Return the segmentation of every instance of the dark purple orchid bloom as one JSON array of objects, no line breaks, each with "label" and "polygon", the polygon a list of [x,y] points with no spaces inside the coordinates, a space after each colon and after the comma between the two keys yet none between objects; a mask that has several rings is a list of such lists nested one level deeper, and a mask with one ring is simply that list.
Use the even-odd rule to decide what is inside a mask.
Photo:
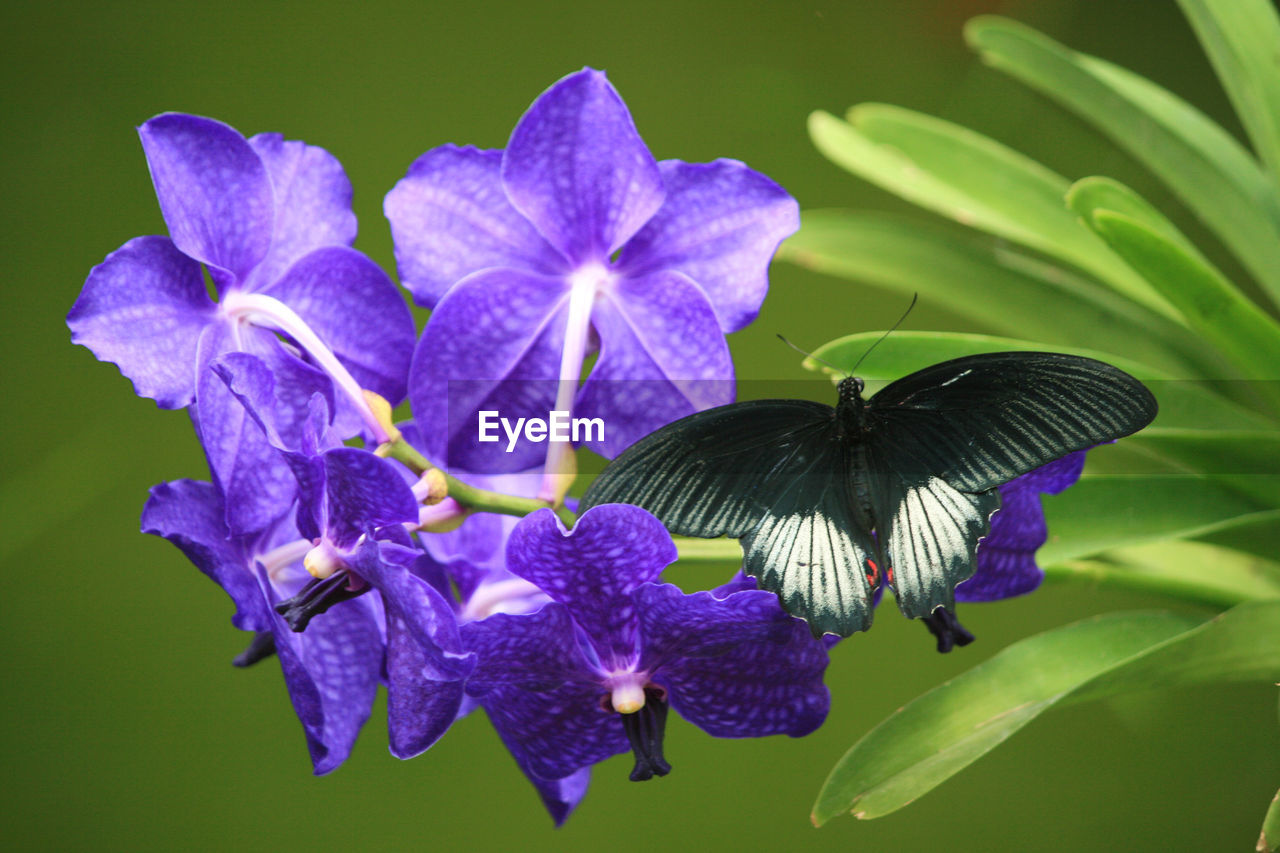
[{"label": "dark purple orchid bloom", "polygon": [[821,679],[827,663],[827,644],[812,638],[803,622],[785,614],[773,594],[743,587],[741,579],[723,589],[686,595],[675,586],[656,582],[664,567],[676,559],[675,547],[661,523],[643,509],[622,505],[601,505],[585,512],[570,532],[546,509],[526,517],[514,530],[508,548],[509,570],[542,589],[552,601],[534,612],[519,615],[497,614],[462,626],[464,646],[477,652],[477,667],[466,687],[484,708],[520,765],[537,780],[564,780],[599,761],[630,749],[637,759],[630,778],[638,781],[670,771],[661,746],[668,707],[714,736],[806,735],[823,723],[830,699]]},{"label": "dark purple orchid bloom", "polygon": [[222,495],[214,484],[183,480],[154,486],[142,515],[142,531],[166,538],[182,550],[196,566],[225,590],[237,607],[233,625],[257,633],[249,653],[236,661],[243,665],[265,656],[273,648],[278,653],[288,691],[305,733],[316,774],[330,773],[346,759],[362,726],[370,713],[383,667],[384,648],[380,600],[373,595],[346,602],[316,617],[305,634],[296,634],[272,608],[282,597],[294,595],[311,578],[300,565],[310,543],[297,539],[297,528],[285,523],[256,536],[234,536],[226,526]]},{"label": "dark purple orchid bloom", "polygon": [[305,632],[313,619],[338,604],[377,588],[386,610],[387,662],[391,751],[403,759],[421,753],[440,737],[456,717],[463,695],[462,681],[472,668],[472,657],[462,651],[453,609],[443,594],[414,573],[423,553],[415,547],[404,525],[417,525],[420,505],[403,468],[366,450],[342,446],[324,434],[328,419],[323,396],[315,395],[300,444],[294,447],[281,437],[275,418],[273,373],[258,359],[246,353],[228,353],[211,366],[296,475],[298,486],[297,528],[309,546],[302,563],[313,579],[274,608],[294,632]]},{"label": "dark purple orchid bloom", "polygon": [[[723,334],[742,328],[756,316],[767,289],[766,267],[778,244],[798,227],[798,205],[778,185],[734,160],[698,164],[654,160],[641,139],[624,104],[603,73],[586,68],[557,82],[534,102],[501,152],[446,145],[422,155],[386,198],[401,278],[419,304],[434,308],[410,372],[410,398],[432,459],[446,467],[487,473],[524,470],[541,464],[548,450],[528,441],[505,453],[504,443],[477,443],[478,411],[493,410],[510,419],[546,416],[551,409],[604,420],[604,439],[582,442],[609,457],[666,422],[733,399],[733,368]],[[598,344],[600,355],[586,382],[579,388],[584,358]]]},{"label": "dark purple orchid bloom", "polygon": [[[364,427],[376,436],[379,431],[360,392],[367,388],[395,403],[404,397],[407,368],[415,337],[412,319],[396,288],[378,266],[350,247],[356,232],[350,185],[339,163],[324,150],[265,133],[248,139],[221,122],[190,115],[163,113],[138,128],[170,237],[150,236],[131,240],[93,269],[68,317],[73,340],[90,348],[98,358],[118,364],[139,395],[152,398],[163,408],[181,408],[197,402],[193,415],[216,482],[226,496],[227,521],[234,534],[260,532],[286,509],[293,496],[291,476],[207,366],[224,352],[241,351],[258,355],[276,372],[282,430],[295,433],[312,394],[334,382],[341,394],[326,390],[345,437]],[[208,297],[201,266],[207,268],[219,294],[216,304]]]}]

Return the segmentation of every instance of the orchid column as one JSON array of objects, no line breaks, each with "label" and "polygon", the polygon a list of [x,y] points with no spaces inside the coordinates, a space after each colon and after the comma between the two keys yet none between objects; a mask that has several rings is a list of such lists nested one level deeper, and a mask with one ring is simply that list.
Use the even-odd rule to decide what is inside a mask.
[{"label": "orchid column", "polygon": [[[545,417],[552,410],[603,420],[604,437],[583,443],[609,458],[648,432],[677,418],[733,399],[733,368],[723,334],[742,328],[756,316],[767,289],[766,268],[778,244],[798,227],[798,206],[778,185],[734,160],[703,164],[654,160],[636,130],[626,106],[601,72],[585,69],[554,84],[522,117],[503,152],[445,145],[422,155],[386,199],[401,279],[418,303],[434,309],[410,368],[410,400],[432,461],[454,471],[511,472],[546,466],[540,497],[559,501],[572,478],[571,453],[565,444],[503,446],[477,442],[477,412],[488,409],[508,418]],[[598,349],[599,356],[586,382],[579,385],[586,357]]]}]

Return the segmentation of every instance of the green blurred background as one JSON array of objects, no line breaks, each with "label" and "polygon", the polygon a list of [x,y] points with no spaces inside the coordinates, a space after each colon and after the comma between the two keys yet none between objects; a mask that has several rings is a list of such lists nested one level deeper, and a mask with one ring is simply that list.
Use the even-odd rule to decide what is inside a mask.
[{"label": "green blurred background", "polygon": [[[381,701],[348,764],[316,780],[274,661],[243,672],[229,665],[247,638],[230,627],[231,604],[169,544],[136,532],[147,487],[164,479],[207,476],[184,413],[159,412],[110,367],[70,344],[63,319],[90,268],[131,236],[164,231],[134,127],[155,113],[171,109],[218,117],[248,134],[271,130],[327,148],[346,165],[362,227],[357,246],[394,270],[381,198],[422,151],[446,141],[500,147],[530,100],[556,79],[586,64],[607,70],[658,158],[739,158],[781,182],[807,207],[908,208],[824,161],[807,142],[805,115],[874,100],[904,105],[966,124],[1009,143],[1069,177],[1114,173],[1167,211],[1177,208],[1137,167],[1081,124],[971,58],[959,34],[966,18],[999,11],[1156,79],[1234,130],[1239,128],[1174,3],[1161,0],[931,0],[648,3],[295,4],[52,3],[4,12],[3,255],[3,454],[0,458],[0,556],[4,563],[0,842],[6,849],[91,850],[671,849],[1250,850],[1280,773],[1275,689],[1267,685],[1188,689],[1054,711],[909,809],[871,823],[842,818],[814,831],[806,815],[823,777],[847,746],[906,701],[1020,638],[1096,612],[1167,606],[1165,601],[1106,590],[1050,587],[1019,600],[963,610],[980,642],[949,656],[936,655],[924,630],[886,611],[873,630],[837,647],[828,678],[834,698],[829,723],[805,740],[717,741],[676,720],[667,735],[672,775],[643,785],[628,783],[629,757],[600,765],[587,800],[558,832],[481,715],[462,721],[434,750],[409,763],[389,757]],[[760,321],[731,340],[743,379],[801,378],[797,357],[774,340],[779,331],[809,348],[841,334],[885,327],[903,310],[902,298],[778,265]],[[975,330],[934,306],[920,304],[908,328]],[[710,584],[709,570],[678,569],[677,580]]]}]

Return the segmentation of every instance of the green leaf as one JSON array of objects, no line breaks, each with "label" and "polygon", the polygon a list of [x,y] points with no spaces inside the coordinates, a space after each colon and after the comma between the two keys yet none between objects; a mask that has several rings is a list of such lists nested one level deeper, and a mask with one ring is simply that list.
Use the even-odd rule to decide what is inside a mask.
[{"label": "green leaf", "polygon": [[1169,300],[1186,318],[1190,327],[1224,353],[1248,379],[1280,379],[1280,327],[1185,242],[1168,236],[1166,228],[1107,209],[1080,210],[1086,223]]},{"label": "green leaf", "polygon": [[982,16],[969,21],[964,32],[968,42],[988,64],[1033,87],[1089,121],[1174,190],[1194,214],[1228,246],[1275,300],[1280,301],[1280,205],[1268,176],[1251,154],[1220,126],[1186,102],[1143,77],[1105,61],[1069,49],[1027,26],[999,17]]},{"label": "green leaf", "polygon": [[[1214,393],[1209,387],[1233,390],[1235,383],[1207,386],[1194,382],[1171,379],[1168,373],[1139,362],[1083,347],[1052,346],[1039,342],[993,336],[961,333],[896,331],[876,346],[859,367],[858,374],[870,381],[896,379],[938,362],[969,355],[1000,351],[1050,351],[1067,353],[1106,361],[1146,382],[1157,396],[1160,412],[1154,425],[1148,428],[1200,429],[1275,430],[1274,423]],[[881,336],[881,332],[865,332],[842,337],[822,345],[803,364],[807,369],[833,373],[814,359],[820,359],[847,373]]]},{"label": "green leaf", "polygon": [[1173,459],[1192,470],[1206,474],[1244,494],[1254,497],[1272,506],[1280,506],[1280,431],[1248,431],[1160,428],[1142,432],[1136,439],[1144,449],[1166,459]]},{"label": "green leaf", "polygon": [[1272,560],[1218,546],[1192,541],[1162,541],[1149,544],[1118,548],[1107,552],[1103,557],[1052,564],[1045,567],[1046,580],[1052,582],[1069,581],[1099,587],[1109,587],[1157,593],[1213,607],[1230,607],[1245,601],[1280,598],[1280,565]]},{"label": "green leaf", "polygon": [[821,272],[886,287],[906,294],[918,293],[926,300],[983,323],[995,331],[1058,344],[1090,347],[1116,353],[1183,375],[1189,367],[1196,375],[1216,367],[1202,341],[1183,326],[1140,307],[1091,279],[993,240],[932,224],[875,213],[827,210],[802,212],[802,228],[779,248],[778,258]]},{"label": "green leaf", "polygon": [[1274,559],[1277,553],[1276,543],[1280,541],[1280,510],[1273,510],[1242,517],[1231,523],[1212,528],[1194,537],[1199,541],[1217,545],[1244,553],[1262,557],[1266,559]]},{"label": "green leaf", "polygon": [[1255,148],[1274,179],[1280,176],[1280,19],[1269,0],[1179,0],[1179,4],[1194,29]]},{"label": "green leaf", "polygon": [[1037,559],[1043,566],[1097,554],[1116,547],[1173,538],[1194,538],[1254,519],[1258,513],[1273,511],[1273,505],[1242,493],[1230,485],[1207,477],[1168,475],[1111,475],[1085,477],[1061,494],[1042,498],[1050,539],[1037,553]]},{"label": "green leaf", "polygon": [[1069,185],[1066,179],[994,140],[940,119],[886,105],[864,104],[849,110],[847,123],[821,111],[810,115],[809,132],[819,150],[836,164],[904,198],[964,224],[1025,245],[1090,272],[1122,294],[1156,312],[1175,319],[1177,315],[1151,287],[1080,226],[1060,202]]},{"label": "green leaf", "polygon": [[1260,853],[1271,853],[1280,848],[1280,790],[1272,800],[1264,818],[1261,834],[1255,849]]},{"label": "green leaf", "polygon": [[817,826],[846,811],[860,818],[875,818],[900,809],[978,759],[1049,708],[1063,701],[1092,699],[1134,689],[1163,688],[1214,681],[1273,680],[1280,677],[1280,601],[1248,602],[1206,622],[1170,613],[1123,613],[1098,617],[1022,640],[971,670],[908,703],[856,743],[835,766],[819,793],[812,817]]}]

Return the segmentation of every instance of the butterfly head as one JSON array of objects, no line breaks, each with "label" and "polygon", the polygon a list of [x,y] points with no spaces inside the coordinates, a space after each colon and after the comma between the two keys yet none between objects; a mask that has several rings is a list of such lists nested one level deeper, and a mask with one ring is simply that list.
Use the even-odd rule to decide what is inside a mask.
[{"label": "butterfly head", "polygon": [[864,388],[864,381],[860,377],[852,376],[848,376],[840,381],[838,388],[839,401],[842,403],[850,403],[861,398],[861,395]]}]

